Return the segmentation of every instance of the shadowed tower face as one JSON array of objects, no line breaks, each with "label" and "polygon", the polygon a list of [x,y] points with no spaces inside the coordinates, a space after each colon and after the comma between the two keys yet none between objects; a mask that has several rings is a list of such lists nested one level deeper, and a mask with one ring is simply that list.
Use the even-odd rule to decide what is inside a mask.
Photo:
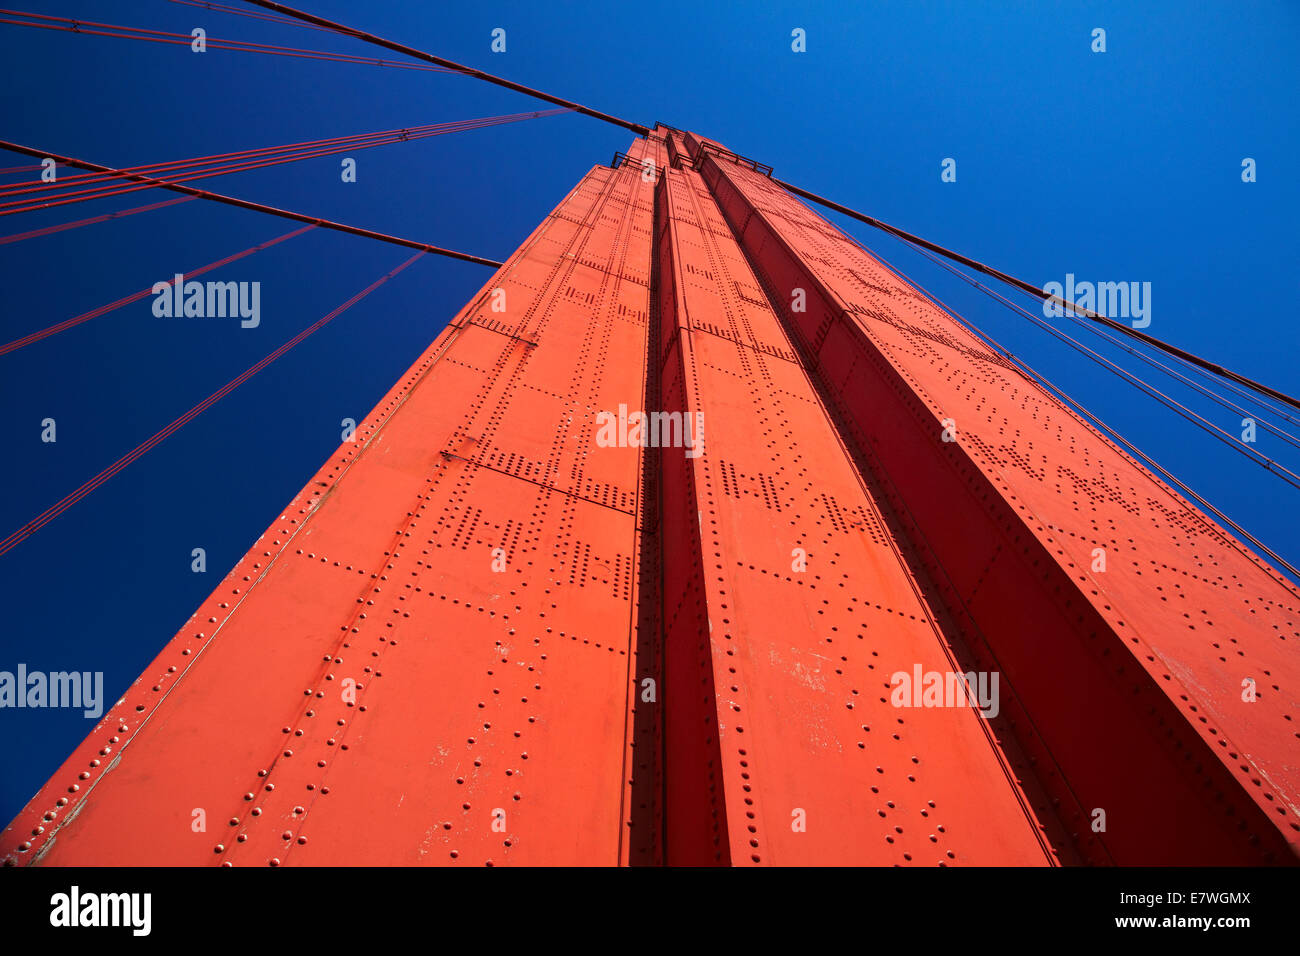
[{"label": "shadowed tower face", "polygon": [[6,862],[109,864],[1001,864],[1294,862],[1297,834],[1293,708],[1300,599],[1293,588],[1237,541],[1079,419],[1034,380],[746,160],[707,140],[660,125],[609,167],[595,166],[468,304],[293,501],[2,836]]}]

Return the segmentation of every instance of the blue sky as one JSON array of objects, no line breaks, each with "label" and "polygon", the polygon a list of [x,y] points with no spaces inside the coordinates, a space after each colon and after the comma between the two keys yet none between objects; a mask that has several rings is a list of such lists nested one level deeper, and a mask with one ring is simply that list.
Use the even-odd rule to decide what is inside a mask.
[{"label": "blue sky", "polygon": [[[1282,3],[769,3],[754,11],[733,3],[476,3],[460,10],[425,2],[301,0],[310,10],[648,125],[657,119],[702,133],[773,166],[776,175],[1039,284],[1065,279],[1152,283],[1151,333],[1291,393],[1300,392],[1295,321],[1300,7]],[[342,418],[360,419],[491,273],[486,268],[427,256],[0,560],[7,611],[0,633],[0,668],[104,671],[106,698],[114,701],[338,444]],[[0,138],[118,166],[541,108],[523,96],[453,75],[178,47],[0,26]],[[8,534],[410,254],[394,246],[316,230],[211,275],[262,283],[261,326],[244,331],[233,321],[154,319],[149,298],[0,359],[0,406],[7,429],[0,536]],[[569,115],[358,152],[358,182],[342,184],[337,156],[210,180],[220,191],[502,260],[587,170],[628,146],[631,134],[581,116]],[[866,226],[840,223],[1094,411],[1293,563],[1300,562],[1296,491],[956,279]],[[200,201],[0,247],[4,342],[291,230],[284,221]],[[386,57],[355,40],[153,0],[21,0],[23,10],[181,32],[201,25],[212,36]],[[94,724],[76,711],[0,711],[0,821],[10,820]],[[0,220],[0,236],[166,197],[144,193]],[[1116,359],[1235,433],[1238,420],[1128,359]],[[1297,468],[1300,456],[1262,432],[1257,449]],[[190,572],[192,548],[206,548],[209,573]],[[40,420],[57,419],[58,443],[40,442]],[[504,55],[488,50],[494,27],[508,31]],[[1242,158],[1257,160],[1258,182],[1241,182]],[[941,183],[940,162],[957,159],[957,182]],[[807,53],[790,51],[793,28],[807,31]],[[1095,27],[1107,30],[1106,53],[1090,51]],[[31,161],[3,153],[2,167]]]}]

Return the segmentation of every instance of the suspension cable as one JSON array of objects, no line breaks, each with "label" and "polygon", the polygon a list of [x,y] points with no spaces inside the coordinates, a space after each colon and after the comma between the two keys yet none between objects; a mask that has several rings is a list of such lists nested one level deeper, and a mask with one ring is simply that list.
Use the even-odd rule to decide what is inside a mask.
[{"label": "suspension cable", "polygon": [[244,10],[208,0],[169,0],[169,2],[186,5],[223,13],[231,14],[263,21],[277,23],[329,33],[338,32],[327,28],[281,16],[270,14],[260,11]]},{"label": "suspension cable", "polygon": [[772,182],[792,193],[893,235],[912,244],[943,256],[1004,282],[1041,300],[1057,304],[1095,322],[1100,323],[1209,371],[1220,377],[1230,379],[1300,410],[1300,400],[1194,354],[1055,295],[1050,294],[1024,281],[871,217],[786,182],[772,178]]},{"label": "suspension cable", "polygon": [[421,256],[422,252],[411,257],[311,325],[190,409],[171,423],[37,516],[0,541],[0,556],[4,555],[61,514],[227,395],[407,267]]},{"label": "suspension cable", "polygon": [[1157,389],[1011,301],[917,246],[917,250],[935,263],[1009,307],[1086,357],[1118,375],[1198,427],[1215,437],[1231,448],[1296,488],[1300,490],[1300,475],[1262,454],[1246,447],[1216,425]]},{"label": "suspension cable", "polygon": [[[1133,457],[1139,460],[1204,508],[1300,582],[1300,570],[1162,466],[1102,419],[1020,359],[967,318],[959,318],[949,306],[915,280],[909,280],[957,324],[969,330],[993,350],[1007,359],[1027,378],[1057,397]],[[1246,558],[1270,571],[1275,571],[1237,543],[1229,539],[1229,544]],[[854,237],[850,236],[856,244],[898,274],[903,275],[885,257],[867,247]],[[965,280],[990,295],[997,296],[975,280],[958,273]],[[1192,513],[1214,533],[1220,531],[1193,509]],[[950,268],[944,263],[934,260],[937,264]]]},{"label": "suspension cable", "polygon": [[[0,14],[29,18],[25,20],[0,18],[0,23],[19,26],[105,37],[141,40],[151,42],[190,47],[196,40],[192,35],[110,24],[4,9],[0,9]],[[450,69],[342,54],[210,37],[203,40],[208,48],[219,50],[260,53],[311,59],[353,63],[445,73],[458,72]],[[53,21],[49,22],[28,22],[32,20]]]},{"label": "suspension cable", "polygon": [[[222,163],[280,156],[294,160],[327,153],[314,151],[338,147],[343,151],[349,148],[360,148],[473,130],[557,114],[566,111],[558,110],[510,114],[333,137],[276,146],[245,149],[199,157],[122,168],[119,172],[135,172],[149,174],[178,171],[211,165],[214,170]],[[77,187],[113,180],[117,174],[88,173],[63,177],[53,182],[23,182],[0,185],[0,198],[46,192],[55,188]]]},{"label": "suspension cable", "polygon": [[[154,292],[154,285],[44,329],[4,344],[0,345],[0,356],[10,353],[53,335],[142,299]],[[315,228],[315,224],[300,227],[285,234],[182,274],[182,278],[191,278],[208,272],[295,237]],[[170,287],[176,283],[174,276],[166,282]]]},{"label": "suspension cable", "polygon": [[0,237],[0,246],[84,226],[124,217],[173,205],[192,201],[198,197],[188,196],[181,196],[175,198],[66,223],[57,224],[6,236]]},{"label": "suspension cable", "polygon": [[301,21],[309,23],[457,72],[558,105],[567,107],[583,114],[623,128],[643,136],[650,134],[649,128],[587,107],[582,105],[422,51],[282,4],[268,0],[244,0],[248,2]]},{"label": "suspension cable", "polygon": [[[1066,317],[1075,324],[1104,339],[1116,347],[1134,356],[1146,364],[1164,372],[1169,376],[1210,399],[1220,406],[1257,421],[1259,425],[1293,446],[1300,449],[1300,439],[1281,428],[1274,425],[1216,392],[1211,388],[1205,386],[1131,345],[1110,334],[1102,327],[1066,312]],[[1227,381],[1215,381],[1220,385],[1229,385]],[[1282,411],[1275,412],[1293,421]]]},{"label": "suspension cable", "polygon": [[[14,195],[31,197],[0,203],[0,217],[153,188],[150,182],[134,185],[127,183],[105,184],[114,179],[119,180],[132,173],[152,174],[159,170],[179,173],[168,178],[172,184],[208,178],[330,155],[520,121],[556,114],[564,110],[554,110],[461,121],[454,123],[346,137],[347,142],[320,141],[326,145],[300,144],[227,154],[231,159],[220,156],[119,169],[108,175],[72,176],[58,183],[16,184],[0,188],[0,200]],[[189,166],[215,160],[206,168],[184,170]],[[78,191],[74,188],[84,185],[91,187]],[[46,198],[53,192],[54,198]]]},{"label": "suspension cable", "polygon": [[[299,222],[317,225],[323,228],[386,242],[451,258],[497,268],[503,266],[502,262],[345,224],[306,215],[300,213],[163,180],[155,179],[138,174],[123,174],[126,178],[147,182],[157,187],[242,208],[277,216]],[[6,141],[0,140],[0,148],[39,158],[53,158],[57,163],[100,172],[122,172],[113,168]]]},{"label": "suspension cable", "polygon": [[1178,356],[1173,356],[1176,362],[1199,376],[1203,379],[1219,385],[1264,410],[1269,414],[1277,415],[1293,424],[1300,424],[1300,419],[1285,408],[1281,407],[1266,396],[1253,391],[1249,391],[1239,387],[1231,381],[1217,377],[1212,373],[1197,365],[1190,363]]}]

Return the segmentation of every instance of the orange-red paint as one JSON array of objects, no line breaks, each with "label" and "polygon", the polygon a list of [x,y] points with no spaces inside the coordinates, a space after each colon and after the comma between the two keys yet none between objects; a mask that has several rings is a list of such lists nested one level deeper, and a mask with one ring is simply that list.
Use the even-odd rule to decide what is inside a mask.
[{"label": "orange-red paint", "polygon": [[[1294,862],[1299,771],[1294,768],[1297,593],[1287,582],[908,284],[774,184],[757,165],[705,139],[659,126],[615,168],[594,167],[460,313],[274,523],[0,838],[5,862],[61,864],[1001,864]],[[897,706],[894,674],[997,672],[1000,706]],[[695,416],[697,449],[598,441],[602,421],[622,410]],[[1242,679],[1254,678],[1259,699],[1243,701]]]}]

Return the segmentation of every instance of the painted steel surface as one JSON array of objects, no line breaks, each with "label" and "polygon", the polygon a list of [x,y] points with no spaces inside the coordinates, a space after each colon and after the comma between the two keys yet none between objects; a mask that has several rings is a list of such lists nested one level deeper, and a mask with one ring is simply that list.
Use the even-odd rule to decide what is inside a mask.
[{"label": "painted steel surface", "polygon": [[[1272,568],[844,234],[771,181],[742,165],[696,150],[693,156],[829,400],[843,417],[845,440],[889,490],[981,669],[1002,672],[1005,705],[1036,774],[1053,795],[1080,855],[1093,863],[1244,864],[1294,862],[1300,842],[1300,774],[1295,689],[1300,682],[1300,594]],[[807,290],[807,312],[790,311],[793,288]]]},{"label": "painted steel surface", "polygon": [[[2,836],[6,864],[397,865],[1294,863],[1298,841],[1295,688],[1300,594],[1256,556],[1098,434],[1029,377],[765,175],[768,168],[707,139],[659,125],[608,167],[594,167],[450,324],[293,501]],[[993,705],[898,694],[898,675],[998,677]],[[662,427],[653,441],[628,426],[638,412]]]},{"label": "painted steel surface", "polygon": [[[601,409],[644,404],[653,187],[635,168],[591,171],[441,335],[295,499],[5,833],[0,850],[9,862],[104,864],[351,864],[618,863],[633,857],[627,735],[632,719],[643,499],[639,448],[593,449],[594,418]],[[194,809],[206,814],[206,833],[191,829]]]},{"label": "painted steel surface", "polygon": [[698,417],[704,452],[693,456],[684,448],[663,449],[665,541],[679,568],[665,580],[669,709],[667,714],[668,854],[669,863],[945,865],[962,864],[1041,865],[1055,860],[1024,790],[1018,786],[988,722],[971,706],[903,709],[893,706],[888,679],[896,671],[951,674],[958,670],[949,630],[900,555],[899,535],[877,503],[882,492],[857,471],[795,350],[699,174],[689,169],[664,174],[656,209],[664,409]]}]

